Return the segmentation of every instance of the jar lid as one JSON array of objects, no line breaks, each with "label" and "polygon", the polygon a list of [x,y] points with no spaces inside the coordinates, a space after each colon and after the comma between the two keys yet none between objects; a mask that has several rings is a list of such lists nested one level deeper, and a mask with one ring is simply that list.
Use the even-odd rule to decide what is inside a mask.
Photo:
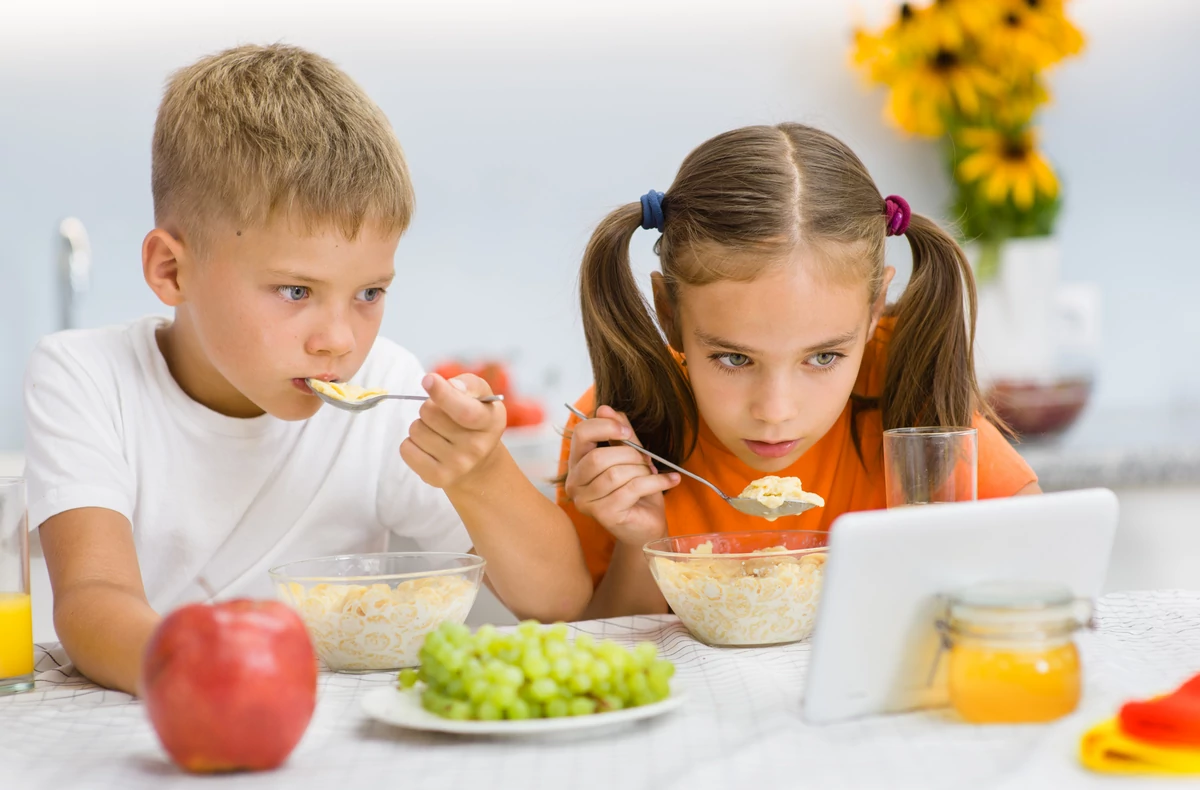
[{"label": "jar lid", "polygon": [[1001,608],[1027,611],[1068,605],[1074,601],[1074,596],[1066,586],[1038,582],[992,581],[972,585],[958,591],[950,596],[951,606],[985,609]]},{"label": "jar lid", "polygon": [[953,632],[985,634],[998,637],[1007,634],[1016,636],[1040,633],[1045,635],[1070,633],[1087,623],[1091,614],[1090,602],[1076,598],[1069,588],[1061,585],[1032,581],[991,581],[968,586],[947,596],[949,626]]}]

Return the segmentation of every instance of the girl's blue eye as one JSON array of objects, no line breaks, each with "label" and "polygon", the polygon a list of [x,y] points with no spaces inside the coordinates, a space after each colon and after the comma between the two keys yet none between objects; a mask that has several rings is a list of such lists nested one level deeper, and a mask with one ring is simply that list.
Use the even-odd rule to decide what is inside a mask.
[{"label": "girl's blue eye", "polygon": [[812,358],[814,366],[820,368],[827,368],[833,365],[842,355],[830,352],[815,355]]},{"label": "girl's blue eye", "polygon": [[297,302],[302,300],[309,295],[309,291],[308,287],[302,286],[280,286],[277,290],[283,297],[289,301],[293,301]]},{"label": "girl's blue eye", "polygon": [[726,367],[733,368],[741,368],[746,366],[751,361],[749,357],[743,354],[735,353],[722,354],[717,356],[718,361]]},{"label": "girl's blue eye", "polygon": [[359,292],[358,298],[362,301],[369,303],[377,302],[386,292],[386,290],[382,288],[376,287],[374,288],[368,288]]}]

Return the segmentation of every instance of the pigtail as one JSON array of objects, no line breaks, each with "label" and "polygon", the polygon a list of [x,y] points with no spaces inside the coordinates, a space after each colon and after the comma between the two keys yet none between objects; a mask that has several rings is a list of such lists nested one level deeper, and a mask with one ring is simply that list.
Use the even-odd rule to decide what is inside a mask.
[{"label": "pigtail", "polygon": [[880,400],[883,429],[924,426],[952,427],[971,426],[976,411],[995,422],[999,421],[981,397],[975,375],[973,354],[977,300],[974,279],[967,259],[955,240],[930,219],[914,214],[905,234],[912,248],[912,278],[898,302],[889,311],[897,317],[895,329],[889,346],[886,373]]},{"label": "pigtail", "polygon": [[642,225],[642,208],[637,203],[624,206],[608,215],[592,235],[584,255],[580,275],[580,292],[583,326],[595,382],[595,402],[625,412],[643,445],[675,463],[682,463],[694,446],[699,414],[689,384],[653,318],[650,306],[638,288],[630,266],[629,246],[632,236]]}]

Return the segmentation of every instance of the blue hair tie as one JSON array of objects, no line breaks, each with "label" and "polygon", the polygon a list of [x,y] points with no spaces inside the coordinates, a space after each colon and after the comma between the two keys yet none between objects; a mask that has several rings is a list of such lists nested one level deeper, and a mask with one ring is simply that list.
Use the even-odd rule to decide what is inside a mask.
[{"label": "blue hair tie", "polygon": [[655,229],[662,233],[665,220],[662,204],[664,193],[651,190],[641,197],[642,217],[641,227],[648,230]]}]

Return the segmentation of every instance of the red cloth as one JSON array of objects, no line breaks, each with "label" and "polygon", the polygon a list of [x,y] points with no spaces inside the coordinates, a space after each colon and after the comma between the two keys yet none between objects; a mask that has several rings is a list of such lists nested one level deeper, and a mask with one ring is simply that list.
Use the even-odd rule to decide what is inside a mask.
[{"label": "red cloth", "polygon": [[1131,702],[1124,705],[1119,712],[1120,729],[1128,736],[1154,744],[1200,748],[1200,673],[1171,694],[1154,700]]}]

